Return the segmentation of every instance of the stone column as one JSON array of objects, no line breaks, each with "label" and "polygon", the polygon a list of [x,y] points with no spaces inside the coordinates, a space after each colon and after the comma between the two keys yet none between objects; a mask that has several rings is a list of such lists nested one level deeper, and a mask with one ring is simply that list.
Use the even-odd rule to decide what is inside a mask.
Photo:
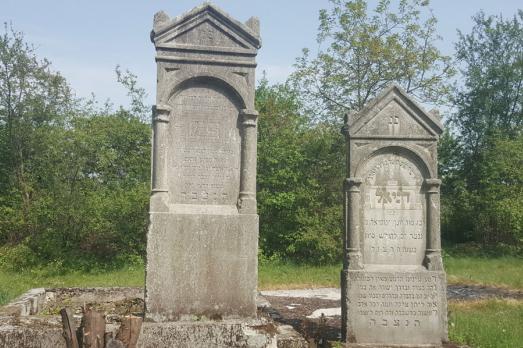
[{"label": "stone column", "polygon": [[443,270],[443,266],[441,252],[440,220],[440,190],[441,180],[437,179],[425,179],[427,202],[427,234],[426,253],[424,263],[428,270],[435,271]]},{"label": "stone column", "polygon": [[363,268],[362,261],[362,256],[360,246],[360,214],[361,194],[360,187],[363,181],[359,178],[348,178],[345,180],[344,187],[346,204],[345,213],[345,231],[346,249],[347,269],[351,269],[354,270]]},{"label": "stone column", "polygon": [[152,177],[151,212],[168,210],[167,206],[168,196],[168,190],[166,164],[166,140],[168,129],[169,117],[171,110],[170,106],[166,105],[158,105],[153,108],[153,133],[152,156]]},{"label": "stone column", "polygon": [[240,186],[240,190],[238,206],[240,213],[247,214],[256,214],[257,209],[256,204],[256,169],[257,147],[257,122],[258,112],[255,110],[243,109],[240,114],[241,118],[242,134],[241,170]]}]

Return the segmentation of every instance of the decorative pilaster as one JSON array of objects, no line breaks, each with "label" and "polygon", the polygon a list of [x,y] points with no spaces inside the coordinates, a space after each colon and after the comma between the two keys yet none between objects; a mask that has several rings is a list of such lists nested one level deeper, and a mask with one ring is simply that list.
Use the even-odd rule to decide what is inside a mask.
[{"label": "decorative pilaster", "polygon": [[437,179],[426,179],[425,181],[427,202],[427,235],[426,252],[424,262],[426,268],[431,271],[439,271],[443,270],[443,266],[441,252],[440,220],[440,190],[441,180]]},{"label": "decorative pilaster", "polygon": [[153,133],[152,156],[152,182],[151,205],[150,212],[167,211],[168,209],[167,205],[168,197],[168,189],[166,165],[166,146],[165,142],[167,137],[169,118],[171,110],[170,106],[166,105],[158,105],[153,107]]},{"label": "decorative pilaster", "polygon": [[346,269],[356,270],[363,268],[362,261],[362,255],[360,247],[360,212],[361,194],[360,187],[363,181],[359,178],[347,178],[344,183],[345,203],[344,215],[345,223],[345,243],[346,265],[344,265]]},{"label": "decorative pilaster", "polygon": [[241,214],[256,214],[257,210],[256,201],[256,169],[257,147],[257,121],[258,113],[256,110],[244,109],[240,111],[242,134],[241,170],[240,187],[240,191],[238,203],[238,208]]}]

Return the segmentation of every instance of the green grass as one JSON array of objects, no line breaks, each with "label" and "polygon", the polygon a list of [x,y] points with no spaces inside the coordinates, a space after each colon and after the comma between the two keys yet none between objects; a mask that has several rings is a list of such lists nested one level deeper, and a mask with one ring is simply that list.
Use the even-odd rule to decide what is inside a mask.
[{"label": "green grass", "polygon": [[449,308],[450,312],[449,319],[449,336],[450,340],[458,343],[470,345],[475,348],[502,348],[523,347],[523,301],[507,300],[483,300],[485,301],[463,302],[449,302]]},{"label": "green grass", "polygon": [[445,258],[445,266],[449,283],[454,284],[458,283],[465,284],[476,284],[522,289],[523,287],[523,258],[519,257],[499,257],[495,258],[475,257],[456,257],[450,256]]},{"label": "green grass", "polygon": [[259,288],[263,290],[291,289],[304,288],[335,287],[340,287],[340,277],[341,265],[314,266],[306,265],[298,265],[290,263],[276,262],[260,263],[258,280]]},{"label": "green grass", "polygon": [[[78,271],[70,272],[64,271],[58,272],[51,267],[30,271],[10,272],[0,269],[0,304],[4,304],[27,290],[36,287],[79,287],[102,286],[144,286],[144,273],[143,266],[137,265],[118,270],[82,272]],[[481,284],[519,289],[523,289],[523,259],[516,257],[506,257],[494,258],[446,256],[445,262],[449,283]],[[260,263],[259,272],[259,289],[275,289],[308,288],[327,287],[339,287],[339,276],[342,265],[315,266],[299,265],[274,261]]]},{"label": "green grass", "polygon": [[[450,301],[449,306],[449,335],[451,340],[478,348],[501,347],[523,347],[523,301],[507,300],[486,300],[488,301],[460,302]],[[11,272],[0,269],[0,305],[4,304],[31,288],[40,287],[144,286],[144,266],[136,265],[117,270],[107,271],[90,271],[60,272],[50,267],[29,271]],[[523,289],[523,259],[514,257],[488,258],[447,256],[445,260],[449,283],[471,283]],[[261,263],[259,269],[259,289],[281,289],[325,287],[338,287],[341,265],[321,266],[310,266],[271,261]]]},{"label": "green grass", "polygon": [[[143,266],[135,266],[118,270],[108,271],[86,272],[77,271],[73,272],[57,272],[51,269],[44,269],[14,273],[0,269],[0,305],[5,303],[31,288],[42,287],[70,287],[121,286],[134,286],[138,287],[144,285],[144,271]],[[339,274],[341,266],[337,265],[329,266],[309,266],[272,262],[274,263],[261,265],[259,269],[259,289],[283,289],[315,287],[339,287]]]},{"label": "green grass", "polygon": [[88,287],[133,286],[143,286],[144,282],[144,271],[143,267],[128,267],[120,270],[101,272],[75,272],[59,273],[43,269],[32,271],[24,271],[16,273],[12,272],[8,272],[0,269],[0,305],[4,304],[31,288],[43,287],[47,288],[56,287]]}]

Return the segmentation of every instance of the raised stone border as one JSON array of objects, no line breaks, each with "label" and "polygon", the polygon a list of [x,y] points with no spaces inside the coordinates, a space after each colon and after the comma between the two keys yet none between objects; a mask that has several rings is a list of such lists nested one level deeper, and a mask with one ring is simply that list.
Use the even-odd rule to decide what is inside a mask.
[{"label": "raised stone border", "polygon": [[14,300],[3,308],[2,307],[2,312],[10,315],[19,316],[27,316],[37,314],[41,308],[42,304],[46,301],[46,290],[43,288],[36,288],[30,290]]},{"label": "raised stone border", "polygon": [[[143,298],[143,288],[109,287],[111,288],[39,288],[30,290],[0,309],[0,347],[53,348],[65,348],[65,341],[62,336],[62,324],[59,314],[45,314],[45,309],[63,305],[57,302],[62,295],[67,294],[67,306],[76,308],[84,304],[107,303]],[[307,348],[308,344],[303,337],[290,326],[273,322],[266,314],[271,305],[263,298],[259,296],[257,301],[258,311],[262,314],[260,319],[255,319],[245,322],[231,320],[160,323],[144,323],[138,347],[173,347],[195,347],[216,348],[220,347],[271,348]],[[119,325],[118,315],[112,314],[107,316],[108,322],[107,331],[117,332]],[[73,318],[78,326],[83,315],[77,313]],[[166,333],[158,340],[160,330]]]}]

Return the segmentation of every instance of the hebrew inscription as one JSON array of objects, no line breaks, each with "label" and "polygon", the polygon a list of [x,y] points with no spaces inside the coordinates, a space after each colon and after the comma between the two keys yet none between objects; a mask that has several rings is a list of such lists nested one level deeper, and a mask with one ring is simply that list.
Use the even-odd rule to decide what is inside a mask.
[{"label": "hebrew inscription", "polygon": [[362,191],[363,195],[363,250],[365,263],[387,265],[395,264],[400,265],[421,265],[424,257],[426,228],[425,221],[424,195],[421,190],[423,179],[419,170],[415,164],[406,157],[390,153],[378,155],[370,159],[365,166]]},{"label": "hebrew inscription", "polygon": [[168,158],[171,171],[169,181],[171,197],[171,202],[176,204],[223,205],[232,205],[236,204],[239,192],[240,158],[241,139],[238,124],[238,108],[225,89],[207,84],[194,84],[176,95],[171,101],[173,108],[170,129],[171,154]]},{"label": "hebrew inscription", "polygon": [[399,332],[406,337],[410,335],[419,335],[426,331],[430,331],[439,327],[440,310],[441,306],[440,299],[440,292],[445,290],[440,288],[442,283],[439,275],[420,272],[383,273],[375,272],[366,273],[362,272],[352,274],[349,283],[349,293],[352,299],[353,312],[355,316],[354,321],[365,332],[373,333],[374,337]]}]

